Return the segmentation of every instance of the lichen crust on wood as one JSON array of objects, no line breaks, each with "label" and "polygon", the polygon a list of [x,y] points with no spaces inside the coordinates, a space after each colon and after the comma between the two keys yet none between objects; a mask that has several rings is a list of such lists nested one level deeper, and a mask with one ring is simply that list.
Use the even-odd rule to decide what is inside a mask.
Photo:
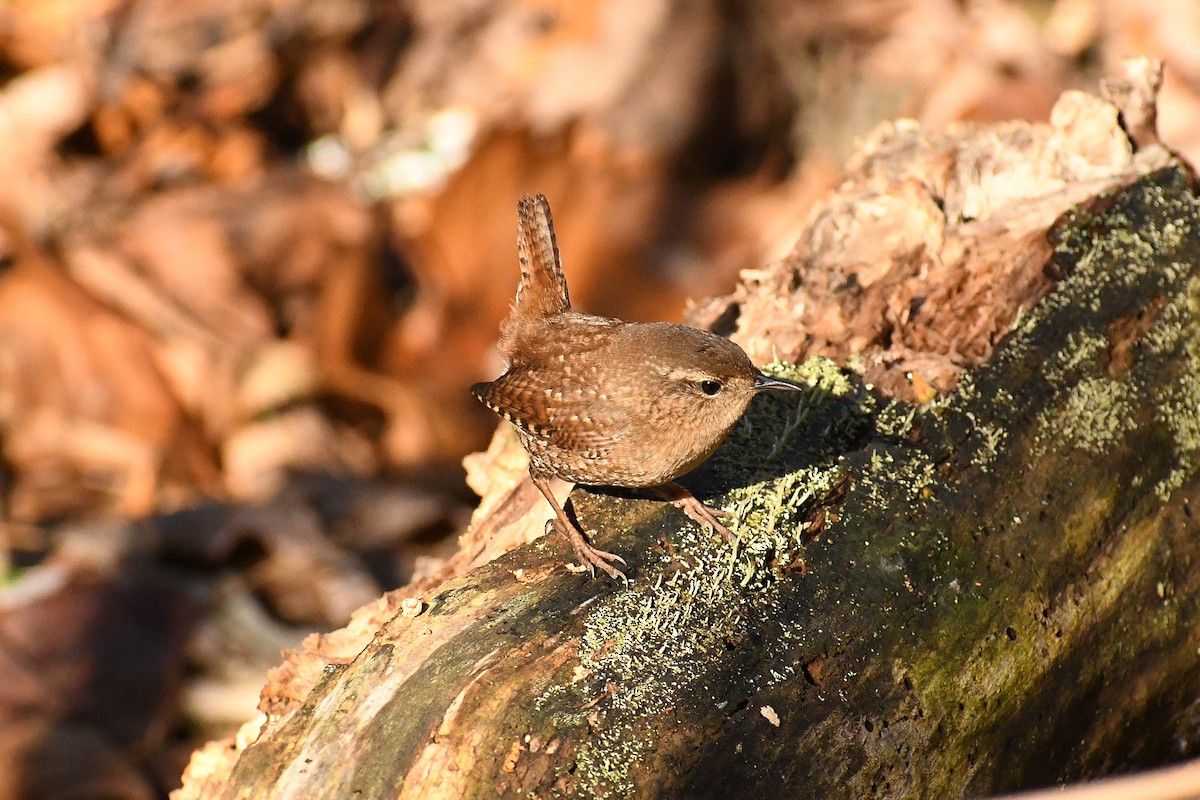
[{"label": "lichen crust on wood", "polygon": [[1092,776],[1151,763],[1173,742],[1200,749],[1192,700],[1200,691],[1197,555],[1190,505],[1200,499],[1200,258],[1199,203],[1183,171],[1167,169],[1076,209],[1056,226],[1052,291],[1016,323],[988,363],[965,374],[955,391],[920,407],[886,399],[826,360],[770,368],[812,387],[804,398],[761,398],[695,483],[739,515],[734,544],[697,529],[664,504],[619,493],[573,492],[578,519],[602,547],[629,557],[630,587],[589,580],[558,568],[564,546],[543,538],[444,586],[417,618],[396,617],[352,664],[332,670],[299,709],[271,723],[242,755],[227,790],[228,796],[573,797],[961,797]]}]

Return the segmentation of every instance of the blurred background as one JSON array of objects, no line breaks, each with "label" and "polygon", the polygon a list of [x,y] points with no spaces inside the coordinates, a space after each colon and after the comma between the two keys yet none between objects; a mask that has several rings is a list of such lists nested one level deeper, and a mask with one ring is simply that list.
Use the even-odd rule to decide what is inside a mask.
[{"label": "blurred background", "polygon": [[688,301],[731,291],[739,273],[785,255],[857,140],[881,120],[909,116],[928,126],[1009,119],[1043,120],[1063,89],[1094,87],[1121,57],[1148,54],[1167,61],[1158,125],[1162,139],[1194,163],[1200,149],[1200,3],[1178,0],[396,0],[4,0],[0,19],[0,797],[161,797],[174,786],[192,748],[251,717],[266,670],[308,631],[339,627],[355,608],[425,572],[452,552],[476,499],[464,483],[461,457],[486,445],[496,421],[466,390],[504,369],[493,344],[517,285],[515,199],[526,191],[549,195],[575,306],[590,312],[641,320],[681,318]]}]

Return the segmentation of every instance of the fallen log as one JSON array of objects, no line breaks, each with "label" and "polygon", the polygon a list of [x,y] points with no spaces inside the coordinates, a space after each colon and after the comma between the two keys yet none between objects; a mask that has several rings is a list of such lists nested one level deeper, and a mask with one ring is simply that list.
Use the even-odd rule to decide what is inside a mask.
[{"label": "fallen log", "polygon": [[[1179,164],[1148,172],[1144,161],[1054,223],[1047,238],[1018,233],[1026,249],[1001,255],[1043,272],[1046,293],[1007,326],[982,364],[945,380],[955,388],[921,404],[890,397],[825,358],[772,368],[811,387],[805,398],[761,397],[692,485],[739,517],[734,545],[700,531],[659,501],[577,487],[570,498],[598,546],[628,558],[630,586],[594,581],[562,569],[569,552],[557,538],[540,539],[446,579],[397,593],[358,618],[357,634],[319,640],[275,675],[263,698],[270,717],[233,747],[219,744],[195,756],[178,797],[731,797],[966,797],[1131,771],[1194,754],[1200,742],[1200,628],[1192,623],[1200,609],[1200,541],[1191,506],[1200,501],[1200,206],[1188,171]],[[518,485],[467,535],[457,569],[482,561],[480,529],[495,535],[537,511]]]}]

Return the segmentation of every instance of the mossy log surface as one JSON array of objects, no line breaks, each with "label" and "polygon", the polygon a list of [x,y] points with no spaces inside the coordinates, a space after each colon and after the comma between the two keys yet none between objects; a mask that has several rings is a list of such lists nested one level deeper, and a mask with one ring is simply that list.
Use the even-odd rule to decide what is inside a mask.
[{"label": "mossy log surface", "polygon": [[558,539],[541,539],[442,587],[418,617],[396,616],[351,664],[332,667],[299,708],[275,721],[243,752],[226,787],[226,797],[962,797],[1089,777],[1170,761],[1200,751],[1200,607],[1200,537],[1190,509],[1200,497],[1200,206],[1182,171],[1160,172],[1070,214],[1056,227],[1052,292],[1018,322],[987,365],[966,374],[955,392],[921,408],[883,399],[824,361],[774,369],[812,384],[807,397],[761,397],[696,483],[741,517],[736,546],[698,530],[663,502],[578,489],[571,495],[578,517],[603,549],[622,553],[630,562],[630,586],[569,573],[560,566],[570,552]]}]

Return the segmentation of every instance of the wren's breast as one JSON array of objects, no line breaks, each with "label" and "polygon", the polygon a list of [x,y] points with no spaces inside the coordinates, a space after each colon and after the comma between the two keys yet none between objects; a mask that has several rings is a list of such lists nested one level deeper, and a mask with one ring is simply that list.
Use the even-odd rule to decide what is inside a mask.
[{"label": "wren's breast", "polygon": [[725,439],[729,429],[717,433],[709,430],[703,437],[697,435],[684,424],[666,430],[669,435],[642,438],[639,449],[643,472],[642,481],[633,486],[656,486],[675,479],[695,469],[711,455]]}]

